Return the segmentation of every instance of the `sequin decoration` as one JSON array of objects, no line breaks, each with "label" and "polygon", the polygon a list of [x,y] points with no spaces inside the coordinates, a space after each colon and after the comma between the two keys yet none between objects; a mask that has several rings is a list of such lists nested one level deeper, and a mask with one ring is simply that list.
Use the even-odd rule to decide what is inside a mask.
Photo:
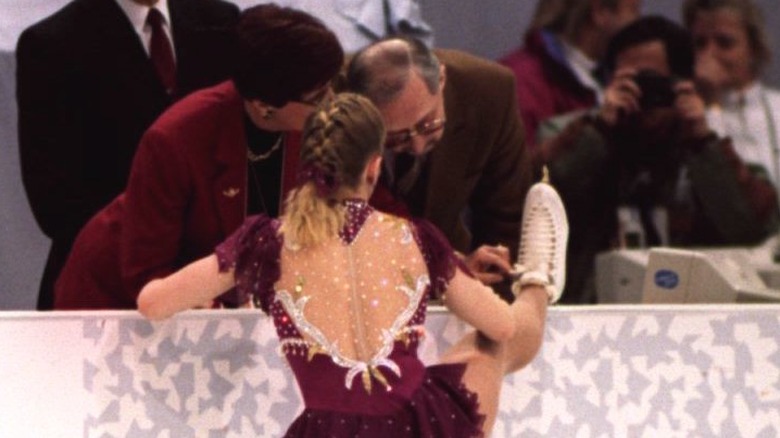
[{"label": "sequin decoration", "polygon": [[[326,419],[330,424],[345,424],[344,417],[363,426],[365,418],[380,418],[384,429],[384,417],[376,415],[378,408],[390,406],[412,394],[403,412],[419,412],[418,418],[430,418],[429,424],[449,424],[449,432],[440,436],[463,436],[480,429],[474,403],[461,403],[463,410],[441,410],[437,406],[449,406],[452,396],[461,394],[457,387],[465,367],[451,365],[423,368],[416,354],[422,336],[428,298],[443,293],[455,269],[453,250],[438,230],[423,221],[411,221],[374,211],[363,201],[346,201],[344,210],[347,215],[346,225],[341,233],[313,247],[297,248],[287,246],[277,222],[262,216],[251,219],[217,250],[221,270],[235,268],[239,297],[255,295],[261,308],[271,316],[281,343],[280,349],[294,372],[304,399],[315,405],[333,407],[307,420],[315,411],[307,411],[290,430],[302,431]],[[392,427],[391,436],[401,436],[411,428],[405,420]],[[437,394],[436,413],[429,411],[431,394]],[[459,421],[451,420],[451,412],[464,412]],[[345,416],[344,412],[369,413]],[[402,419],[394,415],[387,422]],[[354,436],[353,431],[339,436]],[[421,376],[436,377],[422,380]]]},{"label": "sequin decoration", "polygon": [[300,341],[283,342],[282,352],[305,356],[310,360],[317,354],[327,354],[336,365],[345,369],[344,386],[351,390],[357,376],[365,391],[370,394],[377,386],[390,390],[387,371],[400,377],[400,367],[391,357],[397,341],[406,348],[412,348],[419,339],[415,328],[419,309],[423,306],[430,281],[423,257],[414,242],[410,224],[405,220],[376,212],[363,200],[347,200],[345,204],[346,224],[336,240],[302,251],[294,251],[284,248],[281,253],[281,264],[286,267],[276,287],[275,299],[302,336]]},{"label": "sequin decoration", "polygon": [[344,203],[346,210],[346,222],[340,234],[341,239],[347,243],[351,243],[356,239],[359,232],[363,227],[363,225],[368,217],[375,211],[369,206],[365,200],[355,199],[351,199],[349,200],[345,200]]},{"label": "sequin decoration", "polygon": [[[388,368],[400,377],[400,369],[397,364],[388,358],[396,339],[403,339],[403,335],[407,333],[404,329],[415,313],[420,300],[430,283],[427,275],[421,275],[414,283],[412,288],[407,285],[398,286],[398,290],[406,294],[409,299],[409,304],[397,317],[389,329],[383,330],[382,347],[369,361],[358,361],[346,357],[340,353],[337,343],[329,340],[320,329],[313,325],[306,319],[304,310],[307,303],[311,297],[307,296],[294,300],[290,293],[284,290],[277,291],[277,298],[291,318],[296,326],[315,342],[306,344],[309,348],[308,358],[319,352],[327,353],[337,365],[348,369],[345,383],[346,389],[351,389],[353,380],[358,374],[362,374],[363,385],[367,392],[371,392],[370,376],[373,376],[387,387],[387,381],[378,369],[381,366]],[[294,345],[301,345],[296,343],[290,343]]]}]

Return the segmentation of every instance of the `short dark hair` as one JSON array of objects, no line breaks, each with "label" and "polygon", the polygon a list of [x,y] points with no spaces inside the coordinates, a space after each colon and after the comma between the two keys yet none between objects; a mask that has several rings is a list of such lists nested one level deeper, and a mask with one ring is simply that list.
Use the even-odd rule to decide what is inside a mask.
[{"label": "short dark hair", "polygon": [[692,38],[689,32],[681,26],[662,16],[646,16],[639,19],[624,28],[612,37],[608,45],[605,57],[605,66],[609,74],[614,73],[617,57],[627,49],[650,42],[659,41],[663,44],[671,72],[677,77],[688,79],[693,77],[694,69],[694,54]]},{"label": "short dark hair", "polygon": [[[351,60],[346,73],[346,87],[349,91],[367,96],[375,105],[380,107],[396,99],[405,87],[413,73],[419,74],[431,94],[437,94],[441,80],[440,73],[440,62],[434,53],[422,42],[412,37],[404,36],[395,36],[380,41],[369,46],[358,52]],[[397,45],[387,44],[394,41],[402,43]]]},{"label": "short dark hair", "polygon": [[329,82],[339,71],[344,61],[344,53],[336,36],[319,20],[304,12],[271,4],[263,4],[242,11],[236,30],[237,50],[235,54],[237,66],[233,75],[234,82],[241,96],[249,100],[257,99],[274,106],[279,107]]}]

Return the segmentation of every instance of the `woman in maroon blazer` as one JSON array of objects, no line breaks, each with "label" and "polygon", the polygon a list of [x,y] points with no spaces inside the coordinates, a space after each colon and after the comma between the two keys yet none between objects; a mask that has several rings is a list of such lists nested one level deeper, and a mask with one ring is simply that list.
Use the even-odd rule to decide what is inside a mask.
[{"label": "woman in maroon blazer", "polygon": [[126,191],[88,222],[77,238],[70,256],[55,286],[55,309],[111,309],[134,308],[139,289],[151,279],[167,275],[189,262],[208,254],[240,225],[247,214],[262,213],[275,216],[284,195],[295,183],[298,154],[298,132],[316,103],[330,93],[330,81],[338,72],[343,62],[343,52],[334,34],[320,22],[306,13],[273,5],[262,5],[243,11],[237,29],[237,67],[232,80],[192,94],[166,111],[144,134],[135,157]]}]

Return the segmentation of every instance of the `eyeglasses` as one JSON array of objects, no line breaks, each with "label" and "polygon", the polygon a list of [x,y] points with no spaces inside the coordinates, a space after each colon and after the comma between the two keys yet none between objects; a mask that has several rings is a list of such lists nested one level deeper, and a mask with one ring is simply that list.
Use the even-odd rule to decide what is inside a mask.
[{"label": "eyeglasses", "polygon": [[387,133],[385,147],[392,150],[408,144],[417,136],[429,136],[443,129],[446,121],[444,117],[440,118],[425,122],[425,121],[419,123],[411,128],[399,131]]}]

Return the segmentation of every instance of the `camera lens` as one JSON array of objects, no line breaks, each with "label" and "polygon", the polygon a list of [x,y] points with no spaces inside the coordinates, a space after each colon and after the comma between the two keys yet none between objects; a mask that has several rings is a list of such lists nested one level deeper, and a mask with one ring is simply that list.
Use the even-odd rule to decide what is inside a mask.
[{"label": "camera lens", "polygon": [[643,110],[668,107],[673,106],[676,96],[673,89],[673,79],[669,76],[663,75],[653,70],[641,70],[635,75],[634,80],[637,85],[641,90],[640,105]]}]

